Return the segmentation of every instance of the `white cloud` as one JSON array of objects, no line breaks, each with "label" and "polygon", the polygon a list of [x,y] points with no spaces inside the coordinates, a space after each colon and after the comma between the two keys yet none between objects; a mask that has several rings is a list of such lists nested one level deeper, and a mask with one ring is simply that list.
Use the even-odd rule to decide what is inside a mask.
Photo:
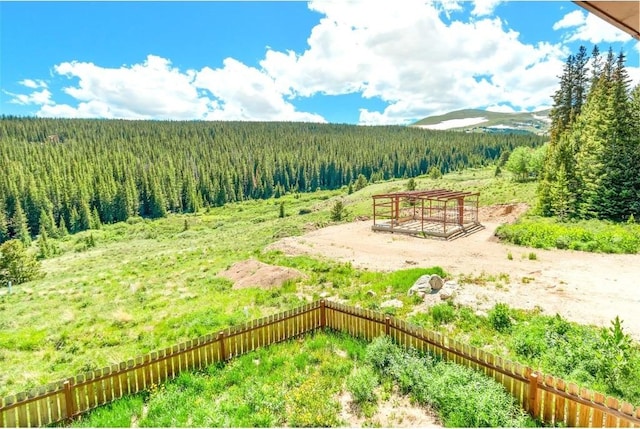
[{"label": "white cloud", "polygon": [[471,12],[472,15],[479,16],[487,16],[492,14],[495,9],[503,0],[476,0],[472,2],[474,3],[474,8]]},{"label": "white cloud", "polygon": [[47,83],[42,80],[23,79],[25,80],[23,80],[19,82],[18,83],[28,88],[34,89],[43,88],[47,88]]},{"label": "white cloud", "polygon": [[575,10],[565,15],[560,21],[556,22],[553,26],[553,30],[557,30],[565,28],[569,28],[578,26],[583,25],[586,21],[586,14],[579,10]]},{"label": "white cloud", "polygon": [[[309,8],[325,15],[307,40],[309,48],[301,53],[268,50],[261,66],[274,80],[280,91],[297,95],[361,93],[364,98],[377,98],[389,103],[383,112],[360,109],[360,124],[406,123],[425,116],[461,108],[504,103],[509,103],[519,110],[529,110],[535,106],[548,104],[553,93],[567,53],[561,46],[541,42],[536,46],[519,42],[519,33],[505,28],[500,18],[474,20],[468,23],[455,21],[448,26],[441,20],[439,7],[430,2],[406,0],[401,9],[386,1],[352,2],[323,0],[310,2]],[[476,75],[490,76],[489,80],[476,81]]]},{"label": "white cloud", "polygon": [[[73,85],[62,88],[63,92],[74,99],[75,103],[61,104],[53,102],[51,92],[47,89],[29,94],[12,94],[14,103],[40,105],[37,115],[59,117],[87,117],[141,119],[200,119],[306,121],[326,122],[320,115],[296,111],[293,105],[284,99],[284,94],[280,92],[271,78],[262,72],[231,59],[225,60],[223,68],[214,70],[208,67],[199,71],[193,70],[182,71],[172,66],[170,60],[150,54],[143,63],[117,68],[105,68],[89,62],[66,62],[56,65],[52,71],[75,81]],[[46,86],[45,82],[26,79],[19,83],[29,88],[36,88]]]},{"label": "white cloud", "polygon": [[612,25],[595,15],[590,13],[584,14],[580,11],[573,11],[554,24],[553,30],[566,29],[573,29],[565,36],[567,42],[580,41],[587,41],[594,44],[605,42],[626,42],[632,40],[631,36]]},{"label": "white cloud", "polygon": [[198,73],[194,83],[198,88],[203,88],[209,91],[218,98],[220,107],[207,111],[206,119],[225,120],[255,120],[278,121],[300,121],[327,122],[319,115],[295,111],[294,106],[285,100],[283,94],[276,86],[273,79],[255,68],[249,67],[234,59],[228,58],[223,61],[224,68],[218,69],[213,69],[206,67]]},{"label": "white cloud", "polygon": [[51,93],[48,89],[44,89],[40,91],[35,91],[28,95],[24,94],[15,94],[4,91],[13,97],[10,101],[11,103],[25,105],[47,105],[52,103],[51,97]]}]

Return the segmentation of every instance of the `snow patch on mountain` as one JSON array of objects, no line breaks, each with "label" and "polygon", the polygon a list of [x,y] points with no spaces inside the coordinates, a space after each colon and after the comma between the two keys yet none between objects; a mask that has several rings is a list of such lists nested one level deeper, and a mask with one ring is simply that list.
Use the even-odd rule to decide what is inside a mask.
[{"label": "snow patch on mountain", "polygon": [[443,121],[437,124],[425,125],[418,125],[417,127],[428,129],[437,130],[446,130],[454,128],[462,127],[480,124],[488,121],[487,117],[474,117],[476,118],[471,118],[455,119]]}]

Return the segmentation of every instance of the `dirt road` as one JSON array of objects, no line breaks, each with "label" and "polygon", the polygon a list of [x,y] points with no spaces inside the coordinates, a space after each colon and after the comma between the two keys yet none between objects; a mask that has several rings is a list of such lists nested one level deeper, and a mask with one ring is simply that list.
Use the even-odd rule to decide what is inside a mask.
[{"label": "dirt road", "polygon": [[[549,314],[559,314],[568,319],[579,323],[606,326],[618,315],[623,321],[623,329],[640,342],[640,255],[612,255],[560,250],[540,250],[499,243],[493,234],[502,219],[482,220],[485,229],[470,236],[451,241],[418,238],[395,234],[371,231],[372,221],[358,221],[316,230],[299,237],[287,237],[270,246],[290,255],[310,254],[351,262],[355,267],[376,270],[394,270],[419,266],[441,266],[455,279],[465,276],[488,278],[508,275],[508,282],[502,286],[490,281],[483,285],[463,284],[455,301],[485,311],[498,302],[504,302],[513,307],[530,309],[538,306]],[[537,259],[528,259],[531,252]]]}]

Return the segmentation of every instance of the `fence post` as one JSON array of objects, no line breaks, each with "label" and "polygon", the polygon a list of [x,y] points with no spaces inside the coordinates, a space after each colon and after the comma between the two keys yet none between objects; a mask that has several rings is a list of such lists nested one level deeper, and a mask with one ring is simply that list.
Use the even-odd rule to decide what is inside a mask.
[{"label": "fence post", "polygon": [[537,402],[538,380],[538,372],[530,372],[528,377],[529,379],[529,401],[528,408],[529,406],[529,411],[533,418],[537,418],[537,408],[536,404]]},{"label": "fence post", "polygon": [[63,385],[64,389],[64,394],[66,406],[66,420],[70,420],[74,417],[75,413],[75,408],[73,402],[72,387],[73,389],[72,380],[70,379],[64,381]]},{"label": "fence post", "polygon": [[224,332],[222,331],[220,331],[218,335],[218,339],[220,344],[221,360],[223,362],[227,361],[225,348],[224,341]]},{"label": "fence post", "polygon": [[326,314],[325,305],[325,301],[324,299],[320,301],[320,326],[321,328],[325,328],[326,326]]},{"label": "fence post", "polygon": [[390,334],[390,318],[391,317],[387,316],[385,318],[385,333],[388,337]]}]

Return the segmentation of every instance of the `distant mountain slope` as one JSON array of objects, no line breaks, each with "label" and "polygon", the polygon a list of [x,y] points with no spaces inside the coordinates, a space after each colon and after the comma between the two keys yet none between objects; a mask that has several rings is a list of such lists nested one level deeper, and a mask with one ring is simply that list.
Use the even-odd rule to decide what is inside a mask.
[{"label": "distant mountain slope", "polygon": [[448,114],[427,117],[413,124],[412,126],[422,128],[442,130],[452,130],[470,132],[507,133],[532,133],[540,135],[548,133],[550,122],[549,114],[551,109],[536,112],[510,113],[494,112],[477,109],[465,109],[446,113]]}]

